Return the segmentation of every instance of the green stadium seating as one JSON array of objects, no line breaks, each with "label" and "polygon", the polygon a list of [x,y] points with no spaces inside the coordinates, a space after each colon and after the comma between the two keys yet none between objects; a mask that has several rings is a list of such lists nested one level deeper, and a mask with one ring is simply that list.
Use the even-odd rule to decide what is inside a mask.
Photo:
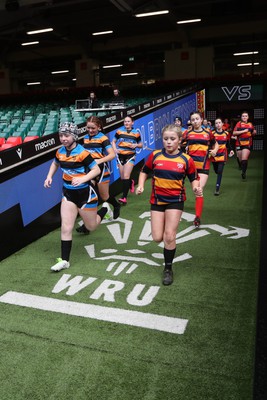
[{"label": "green stadium seating", "polygon": [[26,136],[30,137],[34,136],[41,137],[43,133],[43,131],[39,129],[40,130],[32,128],[27,134],[25,137],[28,137]]},{"label": "green stadium seating", "polygon": [[20,128],[20,127],[11,135],[15,137],[20,137],[24,138],[27,134],[28,133],[28,129],[22,128],[24,127]]},{"label": "green stadium seating", "polygon": [[2,137],[7,138],[12,135],[13,132],[9,133],[11,132],[7,129],[5,129],[1,132],[0,133],[0,137]]},{"label": "green stadium seating", "polygon": [[43,134],[43,136],[52,134],[57,132],[57,129],[56,131],[54,130],[45,130]]}]

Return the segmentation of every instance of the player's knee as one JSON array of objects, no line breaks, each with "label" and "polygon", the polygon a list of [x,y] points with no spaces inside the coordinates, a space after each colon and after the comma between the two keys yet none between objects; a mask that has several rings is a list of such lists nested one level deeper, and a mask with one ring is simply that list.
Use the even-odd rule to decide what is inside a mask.
[{"label": "player's knee", "polygon": [[158,234],[154,234],[156,233],[152,234],[152,237],[155,242],[158,243],[162,242],[163,238],[163,236]]},{"label": "player's knee", "polygon": [[172,245],[176,238],[176,230],[175,232],[171,231],[168,231],[164,233],[164,241],[165,245]]}]

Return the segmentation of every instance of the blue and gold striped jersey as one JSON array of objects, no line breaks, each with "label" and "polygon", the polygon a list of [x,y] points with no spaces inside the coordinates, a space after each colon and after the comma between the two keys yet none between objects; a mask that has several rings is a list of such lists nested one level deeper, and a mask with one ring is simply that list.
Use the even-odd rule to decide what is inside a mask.
[{"label": "blue and gold striped jersey", "polygon": [[71,183],[73,178],[80,176],[85,175],[90,172],[93,167],[97,165],[95,161],[87,150],[81,145],[77,144],[75,148],[70,151],[67,150],[65,146],[58,149],[56,153],[54,163],[59,164],[63,172],[63,186],[69,189],[79,189],[87,187],[89,185],[89,181],[79,186],[74,187]]},{"label": "blue and gold striped jersey", "polygon": [[88,149],[90,153],[94,159],[98,159],[102,158],[106,155],[108,154],[107,150],[112,147],[109,139],[106,135],[101,132],[97,132],[99,133],[95,135],[86,135],[84,138],[84,148]]},{"label": "blue and gold striped jersey", "polygon": [[141,142],[141,136],[139,132],[135,129],[133,129],[129,132],[128,133],[126,129],[127,128],[123,127],[122,128],[118,130],[115,134],[116,144],[118,148],[119,152],[119,154],[126,155],[134,155],[136,154],[136,150],[130,147],[130,145],[135,144],[137,144]]}]

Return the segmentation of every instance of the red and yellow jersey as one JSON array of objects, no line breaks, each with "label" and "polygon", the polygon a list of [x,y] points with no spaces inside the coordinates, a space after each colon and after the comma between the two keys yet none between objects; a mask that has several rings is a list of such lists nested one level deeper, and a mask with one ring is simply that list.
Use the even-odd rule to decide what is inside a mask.
[{"label": "red and yellow jersey", "polygon": [[228,131],[230,130],[230,124],[228,123],[223,123],[222,128],[223,130]]},{"label": "red and yellow jersey", "polygon": [[240,131],[248,129],[249,131],[245,133],[243,133],[237,136],[236,142],[236,146],[241,146],[239,147],[247,146],[251,146],[252,144],[252,139],[254,128],[253,124],[250,122],[245,123],[241,121],[239,121],[236,125],[234,129],[234,131]]},{"label": "red and yellow jersey", "polygon": [[57,164],[59,164],[63,172],[63,186],[67,188],[73,190],[88,187],[89,181],[83,184],[78,186],[72,186],[72,178],[77,177],[83,176],[90,172],[93,167],[97,165],[95,161],[87,150],[81,145],[77,144],[75,148],[69,151],[63,146],[57,150],[54,162]]},{"label": "red and yellow jersey", "polygon": [[214,162],[223,162],[227,161],[228,155],[228,151],[230,140],[230,134],[226,131],[225,130],[221,132],[213,131],[214,136],[219,146],[219,148],[215,157],[211,157],[211,161]]},{"label": "red and yellow jersey", "polygon": [[211,131],[207,129],[203,129],[200,131],[196,131],[192,130],[186,130],[183,135],[182,144],[187,148],[187,152],[193,159],[197,170],[209,170],[210,166],[210,160],[208,156],[210,147],[216,142],[214,135]]},{"label": "red and yellow jersey", "polygon": [[139,132],[135,129],[132,129],[129,133],[124,127],[116,131],[115,137],[117,146],[119,151],[119,154],[126,155],[134,155],[136,154],[136,150],[130,147],[133,144],[137,144],[141,142],[141,136]]},{"label": "red and yellow jersey", "polygon": [[175,155],[170,155],[166,153],[165,149],[160,150],[156,150],[151,153],[142,169],[144,173],[148,174],[152,173],[152,188],[150,202],[152,204],[162,205],[171,203],[182,202],[186,200],[186,196],[184,184],[185,177],[188,176],[190,183],[197,178],[196,170],[193,159],[189,156],[181,151]]}]

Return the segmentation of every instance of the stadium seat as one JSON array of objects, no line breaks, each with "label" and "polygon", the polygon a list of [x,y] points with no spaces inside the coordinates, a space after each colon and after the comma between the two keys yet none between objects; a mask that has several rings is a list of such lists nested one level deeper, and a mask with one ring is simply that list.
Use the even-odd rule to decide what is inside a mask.
[{"label": "stadium seat", "polygon": [[23,141],[23,143],[31,141],[39,138],[40,137],[36,135],[34,136],[26,136]]},{"label": "stadium seat", "polygon": [[34,115],[34,109],[32,108],[28,108],[30,109],[26,109],[24,113],[24,116],[29,116]]},{"label": "stadium seat", "polygon": [[56,133],[56,131],[52,130],[45,130],[43,134],[43,136],[50,135]]},{"label": "stadium seat", "polygon": [[7,123],[0,123],[0,131],[2,131],[8,126]]},{"label": "stadium seat", "polygon": [[19,120],[15,120],[13,118],[9,126],[8,127],[9,129],[12,128],[15,130],[17,129],[20,124],[20,121]]},{"label": "stadium seat", "polygon": [[36,136],[41,137],[43,132],[41,129],[37,129],[33,128],[27,133],[26,137],[29,136]]},{"label": "stadium seat", "polygon": [[91,112],[86,112],[85,115],[85,119],[91,117],[93,115],[95,115]]},{"label": "stadium seat", "polygon": [[8,129],[4,129],[1,133],[0,131],[0,137],[4,137],[6,139],[11,135],[10,131]]},{"label": "stadium seat", "polygon": [[5,138],[4,137],[0,137],[0,146],[2,146],[5,142]]},{"label": "stadium seat", "polygon": [[15,146],[11,143],[5,143],[1,146],[0,147],[0,151],[3,151],[10,148],[14,147]]},{"label": "stadium seat", "polygon": [[6,143],[9,143],[13,145],[13,146],[20,145],[22,142],[23,141],[21,136],[11,136],[7,138]]},{"label": "stadium seat", "polygon": [[22,118],[23,112],[20,110],[19,110],[15,112],[13,116],[14,119],[18,119],[18,120]]},{"label": "stadium seat", "polygon": [[13,134],[12,136],[15,137],[19,137],[21,136],[23,138],[27,135],[28,131],[27,129],[22,127],[23,128],[19,127]]},{"label": "stadium seat", "polygon": [[4,115],[5,116],[1,116],[0,121],[1,125],[3,123],[5,123],[9,124],[10,122],[10,118],[8,116]]},{"label": "stadium seat", "polygon": [[26,122],[22,122],[20,126],[19,126],[17,130],[21,130],[24,129],[28,132],[29,131],[31,126],[30,127],[30,123]]},{"label": "stadium seat", "polygon": [[58,124],[56,123],[47,123],[45,126],[45,130],[52,130],[57,131],[58,127]]}]

